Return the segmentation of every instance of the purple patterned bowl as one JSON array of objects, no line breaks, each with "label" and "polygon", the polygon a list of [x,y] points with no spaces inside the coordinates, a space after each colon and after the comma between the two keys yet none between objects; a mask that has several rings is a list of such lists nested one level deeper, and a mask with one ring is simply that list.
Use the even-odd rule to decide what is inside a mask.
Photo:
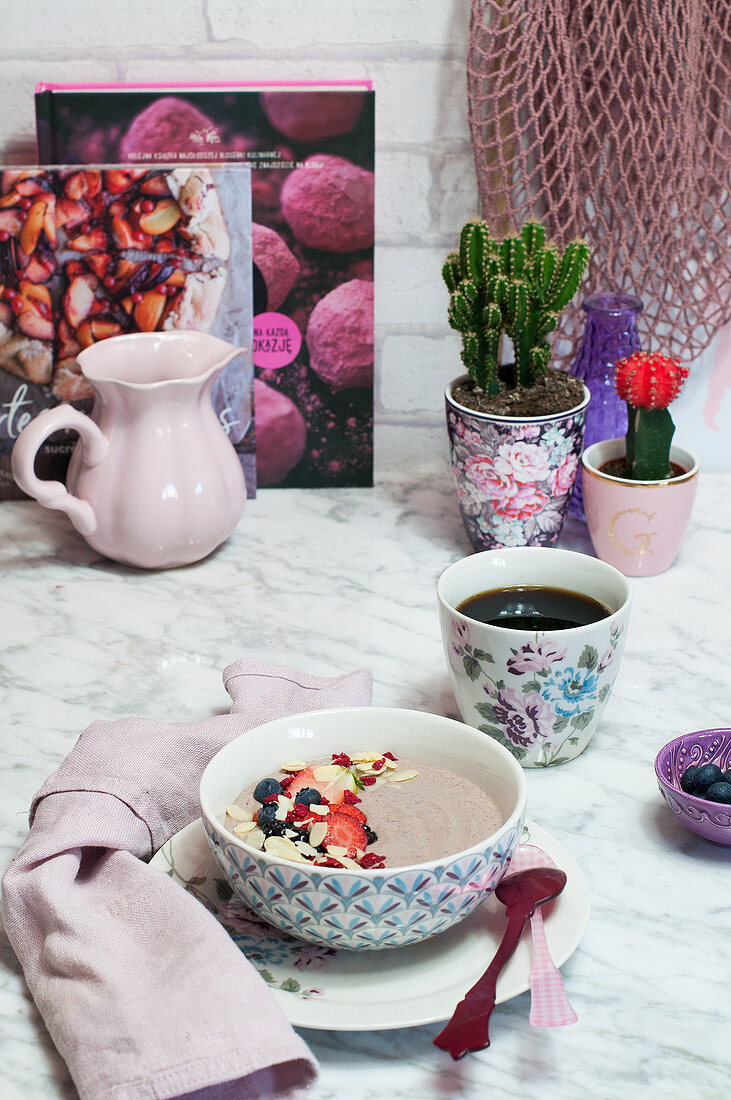
[{"label": "purple patterned bowl", "polygon": [[683,792],[680,787],[680,778],[687,767],[694,765],[716,764],[724,771],[731,768],[731,728],[720,728],[692,732],[676,738],[661,749],[655,760],[655,772],[659,788],[667,804],[680,821],[691,830],[704,838],[725,846],[731,846],[731,806],[714,802]]}]

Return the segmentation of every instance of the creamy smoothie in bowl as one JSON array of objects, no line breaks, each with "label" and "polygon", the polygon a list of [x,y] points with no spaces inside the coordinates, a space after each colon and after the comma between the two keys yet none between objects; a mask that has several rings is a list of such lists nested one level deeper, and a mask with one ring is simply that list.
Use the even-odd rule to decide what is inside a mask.
[{"label": "creamy smoothie in bowl", "polygon": [[406,866],[443,858],[467,849],[500,828],[506,817],[494,798],[468,779],[440,767],[409,757],[398,757],[388,750],[382,752],[333,753],[331,757],[308,764],[301,760],[284,762],[275,772],[247,786],[226,809],[225,826],[247,845],[294,862],[309,862],[318,867],[376,869]]},{"label": "creamy smoothie in bowl", "polygon": [[398,708],[356,707],[314,711],[279,718],[243,733],[219,750],[204,770],[200,785],[201,813],[208,840],[233,894],[260,918],[298,939],[346,950],[381,950],[420,942],[460,922],[493,891],[509,866],[521,835],[526,812],[527,786],[523,769],[508,750],[479,731],[445,716]]}]

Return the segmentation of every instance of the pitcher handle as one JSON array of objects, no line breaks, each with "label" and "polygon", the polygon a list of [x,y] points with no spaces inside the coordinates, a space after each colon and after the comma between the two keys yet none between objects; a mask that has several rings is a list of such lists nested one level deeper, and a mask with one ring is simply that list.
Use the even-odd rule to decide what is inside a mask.
[{"label": "pitcher handle", "polygon": [[108,450],[108,440],[92,419],[69,404],[61,404],[41,412],[23,429],[14,445],[11,458],[11,469],[17,483],[22,490],[45,507],[66,512],[77,530],[84,536],[92,535],[97,529],[97,518],[89,502],[70,494],[62,482],[38,478],[33,467],[38,450],[48,437],[59,430],[68,429],[78,431],[84,446],[84,463],[89,466],[95,466],[104,458]]}]

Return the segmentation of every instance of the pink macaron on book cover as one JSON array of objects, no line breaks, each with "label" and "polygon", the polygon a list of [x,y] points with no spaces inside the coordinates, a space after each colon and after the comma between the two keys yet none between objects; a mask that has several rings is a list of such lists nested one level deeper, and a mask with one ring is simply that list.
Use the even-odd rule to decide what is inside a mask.
[{"label": "pink macaron on book cover", "polygon": [[244,162],[252,168],[253,347],[257,486],[262,487],[332,487],[365,486],[373,484],[373,295],[374,199],[374,92],[368,81],[340,81],[323,83],[38,85],[35,98],[39,158],[56,163],[118,162],[150,167],[157,162]]}]

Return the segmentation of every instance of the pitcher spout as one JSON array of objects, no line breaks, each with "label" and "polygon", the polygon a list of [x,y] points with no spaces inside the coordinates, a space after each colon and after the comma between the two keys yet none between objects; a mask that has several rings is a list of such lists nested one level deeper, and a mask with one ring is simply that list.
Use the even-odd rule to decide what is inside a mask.
[{"label": "pitcher spout", "polygon": [[174,382],[201,384],[219,375],[231,360],[247,350],[208,333],[191,330],[175,330],[166,332],[134,333],[111,337],[92,345],[80,352],[77,358],[83,375],[92,384],[114,383],[131,388],[155,387]]}]

